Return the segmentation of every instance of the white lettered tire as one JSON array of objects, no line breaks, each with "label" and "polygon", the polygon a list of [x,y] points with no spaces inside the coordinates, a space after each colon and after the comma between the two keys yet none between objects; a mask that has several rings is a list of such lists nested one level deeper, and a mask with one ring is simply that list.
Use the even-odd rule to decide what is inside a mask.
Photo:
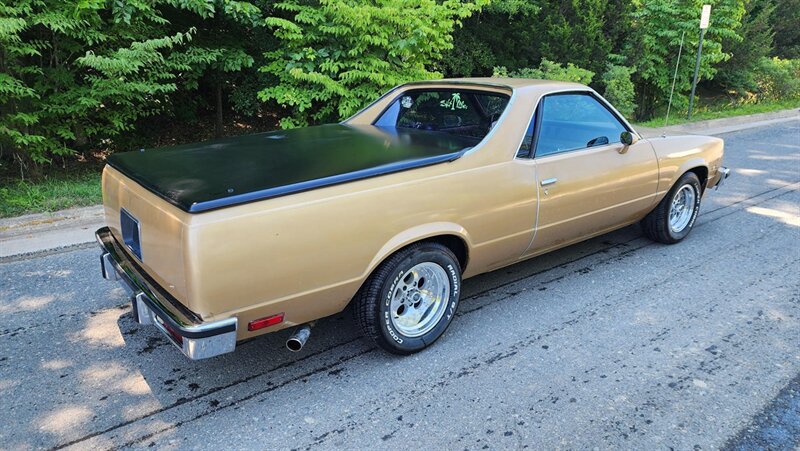
[{"label": "white lettered tire", "polygon": [[696,221],[702,196],[702,189],[700,181],[696,174],[692,172],[687,172],[681,176],[664,198],[641,222],[641,226],[645,235],[652,240],[666,244],[675,244],[684,239],[691,231]]},{"label": "white lettered tire", "polygon": [[430,345],[442,336],[454,317],[458,306],[461,287],[461,269],[457,258],[449,248],[437,242],[421,242],[410,245],[391,256],[377,268],[359,291],[354,300],[355,315],[364,336],[391,353],[406,355],[419,351]]}]

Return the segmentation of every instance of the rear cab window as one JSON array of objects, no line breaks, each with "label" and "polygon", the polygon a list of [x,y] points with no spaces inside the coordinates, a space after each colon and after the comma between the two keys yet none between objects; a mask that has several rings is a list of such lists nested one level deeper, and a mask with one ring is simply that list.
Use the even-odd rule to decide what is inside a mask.
[{"label": "rear cab window", "polygon": [[499,93],[468,89],[443,89],[417,89],[404,92],[392,103],[374,123],[375,126],[389,128],[427,130],[477,138],[484,138],[494,126],[509,102],[509,96]]}]

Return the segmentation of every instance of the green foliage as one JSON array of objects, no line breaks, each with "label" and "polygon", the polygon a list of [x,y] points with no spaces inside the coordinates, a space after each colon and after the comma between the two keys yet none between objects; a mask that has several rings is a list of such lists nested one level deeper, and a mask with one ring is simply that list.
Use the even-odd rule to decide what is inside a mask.
[{"label": "green foliage", "polygon": [[629,67],[613,64],[609,64],[601,79],[605,87],[603,95],[621,114],[627,118],[632,118],[636,109],[635,98],[635,88],[630,76],[636,71]]},{"label": "green foliage", "polygon": [[774,55],[782,58],[800,58],[800,0],[775,0],[776,9],[773,18],[772,28],[775,34],[774,42],[775,46],[775,50]]},{"label": "green foliage", "polygon": [[228,100],[233,111],[244,116],[255,117],[260,114],[262,107],[262,103],[259,98],[259,93],[264,87],[270,84],[266,74],[255,71],[254,73],[241,73],[237,78],[231,77],[228,78],[231,90],[228,96]]},{"label": "green foliage", "polygon": [[35,182],[18,180],[7,184],[0,184],[0,217],[6,217],[36,212],[51,211],[74,207],[96,205],[102,201],[102,197],[99,173],[84,173],[68,177],[52,178],[43,179]]},{"label": "green foliage", "polygon": [[531,25],[536,22],[536,15],[540,9],[537,2],[526,0],[510,0],[506,1],[495,1],[464,21],[463,26],[454,31],[454,48],[445,53],[441,64],[447,77],[490,76],[494,67],[503,66],[514,69],[532,66],[540,60],[538,29]]},{"label": "green foliage", "polygon": [[730,59],[719,64],[718,69],[714,82],[727,90],[735,93],[740,96],[746,96],[757,88],[754,76],[754,72],[761,59],[768,56],[772,50],[774,33],[771,26],[773,19],[775,7],[772,0],[748,0],[746,6],[746,12],[736,37],[722,40],[723,49],[731,55]]},{"label": "green foliage", "polygon": [[171,103],[170,93],[197,88],[197,80],[208,70],[231,72],[253,65],[253,58],[240,49],[217,45],[197,46],[192,43],[198,36],[198,29],[190,24],[173,25],[165,16],[177,11],[201,21],[227,14],[236,21],[252,24],[258,20],[257,8],[247,2],[202,0],[154,0],[146,2],[115,0],[109,2],[90,0],[75,3],[55,0],[0,0],[0,114],[0,153],[10,153],[23,169],[33,170],[38,165],[49,162],[53,156],[69,154],[92,143],[103,141],[131,128],[139,118],[162,113]]},{"label": "green foliage", "polygon": [[722,39],[742,39],[737,33],[744,10],[744,0],[644,0],[641,6],[634,14],[634,28],[630,36],[627,51],[629,60],[637,69],[635,81],[638,86],[639,117],[650,117],[658,106],[665,105],[669,98],[681,36],[685,33],[684,50],[681,57],[673,102],[679,106],[687,104],[687,94],[691,87],[695,58],[699,37],[699,21],[702,3],[712,3],[712,12],[710,26],[705,36],[700,71],[700,79],[711,79],[716,72],[715,65],[729,58],[730,54],[724,52],[721,43]]},{"label": "green foliage", "polygon": [[571,63],[597,73],[605,69],[606,55],[621,45],[625,32],[629,29],[630,13],[633,3],[629,0],[539,0],[520,3],[500,1],[494,3],[464,22],[464,27],[455,33],[454,49],[446,55],[443,64],[448,75],[457,76],[490,75],[494,67],[505,67],[514,70],[535,66],[542,58],[561,63]]},{"label": "green foliage", "polygon": [[[695,106],[692,121],[699,121],[765,113],[783,110],[800,108],[800,99],[788,99],[773,101],[750,102],[746,99],[726,99],[721,103],[719,98],[705,99],[701,98]],[[684,110],[671,115],[667,124],[664,117],[657,117],[644,122],[638,122],[636,126],[649,127],[660,127],[690,122],[687,117]]]},{"label": "green foliage", "polygon": [[457,0],[395,0],[347,1],[325,0],[313,1],[289,0],[275,5],[275,9],[284,15],[270,17],[265,20],[280,41],[280,48],[265,54],[269,62],[260,69],[276,78],[276,84],[261,91],[258,96],[264,101],[273,101],[285,109],[288,115],[280,120],[284,128],[345,118],[358,110],[388,88],[407,81],[438,78],[442,75],[433,69],[442,52],[452,47],[452,30],[487,0],[464,2]]},{"label": "green foliage", "polygon": [[536,20],[537,34],[541,56],[550,60],[565,63],[569,62],[598,74],[605,69],[607,56],[613,49],[604,29],[607,11],[608,0],[543,0]]},{"label": "green foliage", "polygon": [[523,78],[553,80],[573,82],[589,85],[594,75],[594,72],[581,68],[569,63],[565,66],[545,59],[542,59],[538,68],[524,68],[512,71],[502,66],[494,68],[493,77],[500,77]]},{"label": "green foliage", "polygon": [[633,26],[634,13],[640,6],[641,2],[638,0],[608,0],[608,5],[605,10],[604,30],[604,34],[611,47],[611,52],[607,58],[610,62],[617,62],[612,60],[624,52]]},{"label": "green foliage", "polygon": [[773,58],[764,58],[760,59],[754,73],[755,84],[757,85],[757,99],[762,100],[800,99],[800,59],[784,60],[775,57]]},{"label": "green foliage", "polygon": [[[712,2],[711,25],[705,37],[700,75],[705,84],[701,92],[726,93],[728,101],[758,104],[798,98],[800,43],[800,0],[497,0],[280,0],[78,0],[0,0],[0,160],[3,171],[35,176],[50,161],[78,152],[83,159],[92,153],[137,145],[143,136],[159,136],[158,142],[178,142],[212,134],[201,128],[214,112],[214,135],[252,126],[270,127],[279,119],[283,127],[338,120],[351,114],[389,88],[406,81],[451,76],[506,76],[552,79],[591,84],[625,114],[645,119],[667,106],[681,35],[685,33],[673,108],[685,108],[693,72],[701,4]],[[181,133],[160,139],[159,131],[169,131],[169,123]],[[14,169],[6,171],[7,159],[14,159]]]}]

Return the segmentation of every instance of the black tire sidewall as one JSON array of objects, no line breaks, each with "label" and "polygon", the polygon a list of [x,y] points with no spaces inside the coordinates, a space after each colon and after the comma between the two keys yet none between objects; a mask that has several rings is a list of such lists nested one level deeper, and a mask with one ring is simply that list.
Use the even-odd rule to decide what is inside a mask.
[{"label": "black tire sidewall", "polygon": [[[457,261],[449,255],[434,248],[424,247],[416,250],[393,267],[387,278],[382,284],[378,306],[378,322],[381,333],[390,346],[402,353],[410,353],[418,351],[428,346],[437,340],[446,330],[456,313],[460,296],[461,285],[460,268]],[[408,337],[399,332],[392,324],[390,307],[392,295],[396,287],[403,279],[409,270],[418,264],[425,262],[434,263],[442,267],[449,276],[450,292],[447,309],[437,325],[427,333],[418,337]]]},{"label": "black tire sidewall", "polygon": [[[666,211],[664,217],[666,222],[665,226],[665,230],[673,240],[678,241],[682,240],[689,234],[693,227],[697,218],[699,212],[702,194],[702,191],[699,180],[695,174],[690,172],[682,176],[670,192],[667,198],[666,206]],[[669,223],[669,216],[672,200],[677,192],[685,185],[691,186],[695,192],[695,201],[691,219],[684,229],[677,233],[672,230]]]}]

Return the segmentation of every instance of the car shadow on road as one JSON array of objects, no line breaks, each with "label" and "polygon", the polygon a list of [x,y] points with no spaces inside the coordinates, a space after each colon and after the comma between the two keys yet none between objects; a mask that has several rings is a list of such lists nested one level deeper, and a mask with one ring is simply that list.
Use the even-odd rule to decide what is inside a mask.
[{"label": "car shadow on road", "polygon": [[[282,374],[292,367],[297,374],[304,375],[335,361],[366,351],[375,354],[379,360],[403,358],[382,353],[362,338],[349,307],[339,314],[317,321],[307,345],[298,353],[287,351],[285,344],[293,329],[270,333],[239,343],[235,352],[206,360],[192,361],[183,356],[177,348],[154,328],[136,324],[130,311],[118,317],[118,325],[124,339],[126,352],[120,358],[127,360],[126,366],[137,367],[151,393],[163,407],[198,399],[256,378],[270,381],[270,374],[278,381],[283,380]],[[614,248],[627,247],[642,236],[638,226],[632,226],[517,264],[464,280],[460,314],[493,301],[491,293],[502,287],[537,275],[557,267],[572,263],[588,256],[608,252]]]}]

